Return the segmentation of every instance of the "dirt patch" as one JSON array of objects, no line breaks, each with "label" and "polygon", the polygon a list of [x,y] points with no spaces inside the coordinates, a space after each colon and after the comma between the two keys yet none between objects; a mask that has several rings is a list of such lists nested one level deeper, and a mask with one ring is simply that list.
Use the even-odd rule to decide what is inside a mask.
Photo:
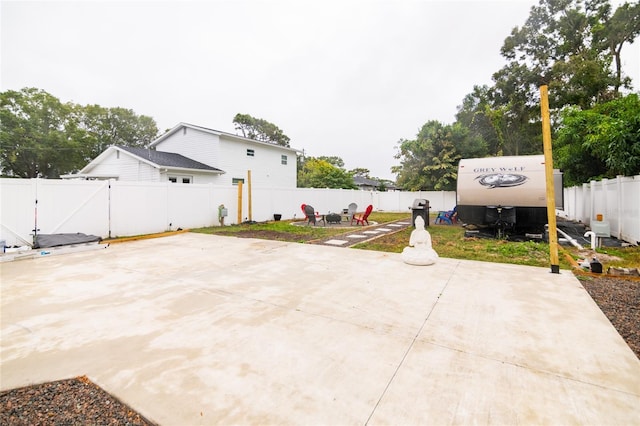
[{"label": "dirt patch", "polygon": [[247,230],[245,231],[239,231],[233,234],[235,236],[241,238],[251,238],[272,240],[283,241],[295,242],[308,241],[314,238],[310,235],[298,234],[292,233],[288,233],[280,231],[258,230]]},{"label": "dirt patch", "polygon": [[599,262],[604,263],[610,263],[622,260],[619,257],[610,255],[603,253],[598,253],[592,250],[584,249],[586,250],[581,250],[577,252],[580,257],[589,261],[595,257]]}]

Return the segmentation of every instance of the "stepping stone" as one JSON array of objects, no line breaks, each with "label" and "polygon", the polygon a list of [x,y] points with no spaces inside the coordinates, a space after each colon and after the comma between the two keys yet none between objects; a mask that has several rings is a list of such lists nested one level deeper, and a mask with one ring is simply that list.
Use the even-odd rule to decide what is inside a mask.
[{"label": "stepping stone", "polygon": [[385,228],[377,228],[377,231],[388,232],[392,230],[393,229]]},{"label": "stepping stone", "polygon": [[345,237],[349,238],[358,239],[363,238],[367,238],[365,237],[367,236],[358,234],[354,234],[352,235],[348,235]]},{"label": "stepping stone", "polygon": [[338,240],[332,239],[334,240],[329,240],[324,243],[327,244],[334,245],[338,246],[346,244],[349,241],[345,240]]},{"label": "stepping stone", "polygon": [[398,224],[389,224],[386,226],[395,227],[401,227],[404,225]]},{"label": "stepping stone", "polygon": [[374,234],[374,235],[379,233],[378,231],[374,230],[370,230],[368,231],[364,231],[364,234]]}]

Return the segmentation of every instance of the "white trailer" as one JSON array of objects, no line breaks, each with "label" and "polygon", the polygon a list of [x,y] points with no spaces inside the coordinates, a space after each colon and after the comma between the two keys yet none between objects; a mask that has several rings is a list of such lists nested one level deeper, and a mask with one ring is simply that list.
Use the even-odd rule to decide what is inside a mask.
[{"label": "white trailer", "polygon": [[[542,232],[547,221],[545,163],[543,155],[532,155],[528,156],[511,156],[465,159],[460,160],[458,169],[457,190],[457,208],[458,216],[463,223],[499,228],[500,230],[513,229]],[[562,208],[562,174],[554,169],[554,185],[556,208]]]}]

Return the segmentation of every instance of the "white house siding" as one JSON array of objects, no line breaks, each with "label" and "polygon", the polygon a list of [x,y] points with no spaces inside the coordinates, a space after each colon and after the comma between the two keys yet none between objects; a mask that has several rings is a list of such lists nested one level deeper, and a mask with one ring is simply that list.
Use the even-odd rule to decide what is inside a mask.
[{"label": "white house siding", "polygon": [[[227,185],[231,183],[234,178],[244,179],[247,184],[247,171],[251,169],[251,179],[252,187],[296,188],[296,156],[295,151],[285,150],[278,146],[262,143],[243,142],[235,140],[226,140],[224,136],[220,138],[220,164],[216,166],[226,172],[222,184]],[[281,165],[281,155],[287,155],[287,165]],[[246,155],[248,148],[254,151],[254,157]]]},{"label": "white house siding", "polygon": [[212,167],[221,168],[218,166],[219,156],[219,136],[215,134],[188,127],[183,127],[163,140],[155,146],[157,151],[176,153],[197,161]]},{"label": "white house siding", "polygon": [[181,182],[181,177],[187,177],[191,179],[190,183],[195,184],[217,184],[220,180],[219,176],[215,174],[207,173],[199,173],[195,171],[166,171],[163,168],[160,173],[160,182],[168,181],[170,176],[178,178],[178,182]]},{"label": "white house siding", "polygon": [[[129,178],[128,174],[126,179],[122,179],[120,180],[145,181],[149,181],[156,182],[160,181],[160,171],[156,168],[149,165],[145,163],[138,161],[137,164],[137,176],[134,178]],[[125,168],[123,171],[128,173],[129,171],[133,172],[133,168]]]},{"label": "white house siding", "polygon": [[104,160],[97,164],[90,170],[91,174],[118,176],[118,180],[123,181],[160,181],[160,175],[159,170],[146,163],[140,161],[126,153],[113,150]]}]

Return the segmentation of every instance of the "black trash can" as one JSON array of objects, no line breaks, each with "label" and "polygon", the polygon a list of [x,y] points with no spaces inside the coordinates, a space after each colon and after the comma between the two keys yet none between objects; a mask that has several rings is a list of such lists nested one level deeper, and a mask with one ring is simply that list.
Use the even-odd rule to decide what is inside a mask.
[{"label": "black trash can", "polygon": [[415,221],[418,216],[422,217],[425,223],[425,227],[429,225],[429,200],[423,199],[415,199],[411,208],[412,210],[412,224],[415,229]]}]

